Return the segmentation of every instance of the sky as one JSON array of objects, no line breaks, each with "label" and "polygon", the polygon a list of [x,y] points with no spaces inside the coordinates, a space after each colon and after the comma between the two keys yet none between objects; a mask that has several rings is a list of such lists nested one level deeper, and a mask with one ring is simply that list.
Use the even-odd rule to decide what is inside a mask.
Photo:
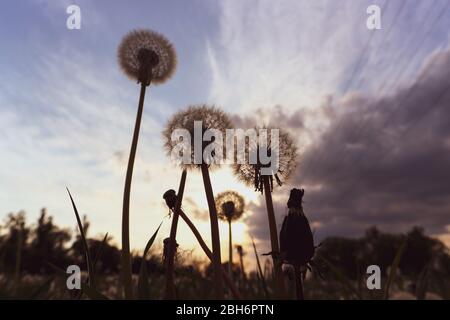
[{"label": "sky", "polygon": [[[87,215],[91,223],[90,236],[100,236],[107,232],[113,236],[113,242],[120,245],[121,215],[124,178],[139,94],[139,86],[122,74],[117,62],[117,48],[123,36],[132,29],[145,28],[162,33],[172,42],[177,52],[178,62],[174,76],[166,83],[150,88],[147,94],[132,187],[130,227],[132,248],[140,251],[163,219],[159,242],[168,235],[170,223],[162,196],[167,189],[177,189],[181,170],[171,163],[163,149],[163,129],[171,115],[187,106],[204,103],[219,106],[233,117],[236,127],[270,125],[288,130],[295,139],[299,150],[298,165],[290,180],[273,192],[278,226],[286,213],[286,203],[291,187],[306,188],[304,208],[314,230],[317,242],[328,236],[358,237],[372,224],[387,232],[405,232],[416,225],[450,245],[450,164],[450,0],[368,1],[351,0],[335,1],[202,0],[132,1],[80,0],[64,1],[25,0],[3,2],[0,14],[0,218],[11,212],[26,211],[29,223],[34,221],[44,206],[59,225],[75,228],[75,219],[65,187],[70,188],[80,212]],[[244,195],[247,208],[243,218],[233,225],[234,239],[250,252],[250,235],[254,237],[261,252],[268,249],[268,224],[263,197],[237,180],[227,166],[211,173],[214,193],[232,189]],[[183,206],[210,244],[207,204],[200,173],[189,171]],[[181,222],[177,239],[183,250],[202,256],[192,234]],[[81,30],[68,30],[66,8],[73,3],[81,8]],[[381,30],[369,30],[366,24],[368,7],[373,4],[381,7]],[[227,250],[227,224],[220,224],[224,261]]]}]

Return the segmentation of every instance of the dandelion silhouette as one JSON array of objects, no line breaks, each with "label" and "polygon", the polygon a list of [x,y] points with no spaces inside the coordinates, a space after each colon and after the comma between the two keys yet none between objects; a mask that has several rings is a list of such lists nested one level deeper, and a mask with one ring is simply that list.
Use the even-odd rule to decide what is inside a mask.
[{"label": "dandelion silhouette", "polygon": [[[202,121],[202,134],[207,130],[213,129],[218,130],[225,136],[226,129],[232,129],[233,125],[228,115],[217,107],[205,105],[193,105],[184,110],[182,110],[173,115],[166,125],[166,127],[163,133],[165,141],[165,148],[169,156],[171,156],[172,150],[177,146],[179,142],[171,139],[173,132],[178,129],[186,129],[189,133],[191,137],[195,137],[194,128],[194,121]],[[189,161],[183,161],[180,165],[186,169],[194,169],[200,167],[206,162],[210,170],[218,167],[219,163],[215,161],[214,156],[219,156],[214,154],[208,155],[209,158],[204,159],[200,159],[201,164],[196,164],[200,161],[196,161],[195,148],[190,145],[183,145],[182,153],[187,155],[190,157]],[[221,141],[212,140],[202,142],[202,152],[208,146],[221,151],[222,147]]]},{"label": "dandelion silhouette", "polygon": [[303,285],[303,280],[306,274],[306,268],[315,265],[312,259],[314,255],[315,249],[312,232],[308,220],[303,211],[302,201],[304,194],[304,190],[295,188],[291,190],[289,199],[287,204],[288,210],[288,214],[284,219],[280,233],[280,248],[282,261],[293,266],[295,274],[297,298],[300,300],[304,300]]},{"label": "dandelion silhouette", "polygon": [[[279,294],[283,296],[285,291],[282,276],[281,264],[278,237],[272,197],[272,193],[274,186],[274,178],[280,187],[289,177],[296,165],[297,151],[294,141],[288,133],[281,130],[278,131],[279,135],[278,142],[272,136],[272,130],[267,130],[267,141],[263,145],[260,140],[254,143],[246,142],[246,154],[250,154],[255,151],[258,155],[256,163],[251,163],[248,156],[244,163],[236,163],[234,166],[234,174],[242,181],[248,185],[255,187],[255,191],[259,191],[265,194],[265,198],[269,225],[271,244],[271,255],[273,260],[275,276],[277,280]],[[276,159],[277,163],[278,171],[273,171],[269,174],[263,174],[262,169],[271,167],[272,163],[264,164],[260,162],[259,151],[271,156],[272,159]]]},{"label": "dandelion silhouette", "polygon": [[[196,238],[200,246],[204,252],[211,262],[213,261],[213,254],[206,244],[197,228],[196,228],[194,224],[189,218],[181,207],[179,210],[179,215],[186,223]],[[170,189],[164,193],[163,197],[169,209],[175,212],[177,203],[178,196],[174,190]],[[235,286],[232,280],[225,270],[221,267],[221,274],[226,284],[230,290],[232,294],[235,299],[241,299],[241,295]],[[171,255],[168,256],[171,257]]]},{"label": "dandelion silhouette", "polygon": [[177,231],[178,219],[180,214],[182,201],[184,192],[187,173],[186,169],[184,169],[181,176],[179,188],[177,197],[175,194],[164,195],[166,202],[170,199],[175,199],[173,206],[169,207],[173,210],[173,215],[171,227],[170,232],[169,242],[167,245],[167,253],[166,250],[166,246],[164,249],[164,264],[166,268],[166,286],[165,297],[168,299],[174,299],[176,294],[175,290],[174,275],[174,261],[176,253],[176,235]]},{"label": "dandelion silhouette", "polygon": [[140,97],[128,163],[124,189],[122,220],[122,276],[125,298],[130,300],[132,296],[131,262],[129,236],[129,214],[131,183],[143,109],[146,89],[151,83],[156,84],[161,84],[170,78],[174,72],[176,65],[176,54],[174,49],[168,40],[163,36],[153,31],[147,30],[133,30],[126,35],[122,40],[118,49],[118,61],[121,68],[126,75],[141,84]]},{"label": "dandelion silhouette", "polygon": [[118,49],[118,57],[120,66],[125,74],[132,79],[147,85],[151,83],[156,84],[161,84],[170,78],[173,74],[175,70],[177,62],[176,53],[171,43],[162,35],[150,30],[133,30],[124,37]]},{"label": "dandelion silhouette", "polygon": [[[172,133],[178,129],[184,129],[188,131],[191,137],[195,137],[194,126],[194,121],[201,121],[203,132],[213,129],[220,131],[224,137],[227,130],[233,128],[232,123],[227,114],[215,107],[204,105],[199,105],[195,106],[190,106],[185,110],[178,112],[169,120],[163,133],[165,141],[165,147],[169,156],[172,155],[173,149],[178,143],[172,140]],[[191,161],[181,163],[181,167],[191,169],[200,168],[208,204],[210,217],[213,258],[213,264],[216,294],[216,298],[223,298],[223,288],[221,270],[220,241],[218,223],[218,216],[214,199],[214,196],[209,173],[210,168],[218,167],[219,163],[214,161],[216,155],[211,153],[211,158],[205,159],[196,159],[195,150],[194,145],[184,148],[183,153],[187,151]],[[210,145],[220,143],[215,141],[202,142],[202,155],[205,148]]]},{"label": "dandelion silhouette", "polygon": [[243,197],[236,192],[232,191],[224,191],[226,192],[219,193],[216,198],[216,206],[218,213],[219,218],[223,220],[228,222],[229,232],[229,262],[228,264],[230,277],[232,277],[232,266],[233,262],[232,245],[232,232],[231,223],[236,220],[240,218],[243,214],[245,205]]},{"label": "dandelion silhouette", "polygon": [[[267,145],[260,145],[259,141],[255,143],[250,143],[247,141],[245,146],[247,155],[254,153],[258,155],[257,163],[250,163],[250,161],[246,161],[243,163],[236,163],[234,166],[234,174],[242,181],[248,185],[254,187],[256,191],[264,192],[264,175],[262,175],[261,169],[270,167],[272,163],[262,164],[259,159],[259,155],[260,151],[267,152],[272,158],[277,159],[277,164],[278,170],[269,175],[265,175],[269,178],[270,191],[272,191],[274,187],[274,179],[279,187],[285,182],[296,167],[297,153],[297,149],[294,141],[288,133],[278,129],[279,135],[278,142],[275,142],[272,138],[271,128],[261,128],[267,130]],[[257,133],[260,129],[256,129]]]}]

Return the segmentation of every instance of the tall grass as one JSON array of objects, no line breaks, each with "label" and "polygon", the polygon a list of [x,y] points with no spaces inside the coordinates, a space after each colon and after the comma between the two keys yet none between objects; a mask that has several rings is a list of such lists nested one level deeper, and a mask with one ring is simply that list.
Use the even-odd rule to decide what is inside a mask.
[{"label": "tall grass", "polygon": [[92,259],[91,260],[91,255],[86,238],[83,225],[80,218],[77,208],[70,192],[68,188],[67,187],[67,191],[69,195],[72,205],[76,218],[80,234],[84,252],[85,254],[86,263],[88,270],[89,281],[89,285],[91,288],[95,288],[95,277]]},{"label": "tall grass", "polygon": [[176,237],[178,221],[179,216],[185,187],[187,171],[184,168],[181,178],[174,209],[173,214],[171,228],[170,232],[169,245],[168,256],[166,260],[166,286],[165,295],[167,299],[174,299],[175,297],[174,270],[174,262],[176,246]]}]

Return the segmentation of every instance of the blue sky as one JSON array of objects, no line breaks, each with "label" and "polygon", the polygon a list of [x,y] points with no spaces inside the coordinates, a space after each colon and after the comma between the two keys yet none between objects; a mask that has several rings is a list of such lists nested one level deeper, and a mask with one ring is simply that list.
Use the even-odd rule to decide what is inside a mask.
[{"label": "blue sky", "polygon": [[[420,73],[431,55],[448,48],[450,18],[447,0],[419,1],[356,1],[270,1],[266,0],[118,1],[59,1],[26,0],[3,2],[0,12],[0,153],[0,217],[24,209],[32,222],[44,205],[60,225],[73,226],[75,221],[64,187],[70,188],[82,213],[88,214],[94,235],[109,231],[119,244],[122,192],[128,151],[136,109],[139,88],[121,73],[116,60],[116,50],[122,36],[133,28],[149,28],[164,34],[175,45],[179,60],[175,76],[164,84],[150,89],[147,99],[134,176],[131,215],[132,248],[140,249],[167,212],[161,200],[164,190],[177,187],[180,171],[168,162],[162,148],[161,132],[168,117],[189,104],[211,103],[241,117],[259,115],[258,122],[270,122],[278,105],[290,121],[299,111],[304,115],[302,132],[294,130],[301,151],[308,150],[329,126],[331,120],[322,113],[326,104],[338,114],[340,102],[356,94],[368,97],[393,95],[398,89],[409,85]],[[190,173],[186,193],[188,201],[186,207],[194,212],[202,232],[208,233],[208,222],[204,219],[207,206],[198,173]],[[246,196],[252,207],[260,205],[263,198],[236,181],[225,168],[212,176],[216,193],[232,187]],[[366,7],[377,3],[381,8],[382,30],[371,31],[366,28]],[[81,30],[68,30],[66,9],[71,3],[81,7]],[[248,210],[246,222],[237,226],[237,241],[248,243],[249,238],[244,234],[255,212]],[[180,233],[188,248],[195,247],[195,240],[182,226]],[[287,189],[280,189],[280,200]]]}]

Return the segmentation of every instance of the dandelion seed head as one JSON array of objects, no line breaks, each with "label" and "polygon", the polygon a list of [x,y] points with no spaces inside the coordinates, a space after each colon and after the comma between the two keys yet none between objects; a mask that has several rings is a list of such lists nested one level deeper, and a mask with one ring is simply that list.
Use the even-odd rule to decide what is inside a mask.
[{"label": "dandelion seed head", "polygon": [[177,62],[176,53],[174,48],[170,42],[162,35],[154,31],[141,29],[131,31],[124,37],[119,46],[118,51],[118,58],[119,64],[124,73],[130,78],[139,82],[143,81],[150,72],[150,78],[144,81],[150,81],[155,84],[161,84],[170,78],[173,74],[175,70]]},{"label": "dandelion seed head", "polygon": [[[259,154],[259,151],[269,154],[272,158],[278,159],[278,171],[269,175],[271,191],[275,185],[280,186],[289,179],[296,166],[297,156],[297,148],[294,140],[288,133],[281,129],[278,129],[279,134],[278,143],[276,139],[272,139],[272,128],[261,128],[263,129],[267,129],[267,143],[261,146],[259,138],[256,142],[251,143],[246,140],[245,149],[246,158],[244,163],[237,163],[233,165],[233,169],[235,176],[249,186],[254,186],[256,191],[263,191],[263,184],[261,170],[264,166],[270,168],[270,164],[266,165],[262,165],[259,160],[255,164],[250,162],[250,158],[247,156],[253,153]],[[255,131],[260,132],[259,127]]]},{"label": "dandelion seed head", "polygon": [[244,199],[241,195],[234,191],[226,191],[218,194],[215,201],[216,205],[217,211],[219,218],[225,221],[233,221],[239,219],[242,215],[244,211],[245,205]]},{"label": "dandelion seed head", "polygon": [[[224,139],[226,133],[226,129],[232,129],[233,125],[228,115],[217,107],[205,105],[193,105],[184,110],[179,111],[169,119],[163,132],[164,142],[164,146],[169,157],[172,155],[173,148],[181,143],[178,140],[172,141],[172,133],[179,129],[186,129],[192,139],[190,145],[184,145],[182,153],[190,156],[190,161],[181,163],[181,167],[189,169],[197,168],[200,166],[194,162],[195,158],[194,147],[195,143],[199,143],[202,141],[194,141],[195,136],[194,131],[194,121],[201,121],[202,125],[202,131],[214,129],[220,131]],[[202,150],[208,146],[223,153],[221,156],[225,159],[226,151],[226,147],[223,141],[217,141],[215,140],[202,142]],[[213,169],[219,166],[220,163],[213,162],[215,156],[217,157],[220,155],[212,155],[212,159],[201,159],[202,161],[209,160],[209,168]]]}]

